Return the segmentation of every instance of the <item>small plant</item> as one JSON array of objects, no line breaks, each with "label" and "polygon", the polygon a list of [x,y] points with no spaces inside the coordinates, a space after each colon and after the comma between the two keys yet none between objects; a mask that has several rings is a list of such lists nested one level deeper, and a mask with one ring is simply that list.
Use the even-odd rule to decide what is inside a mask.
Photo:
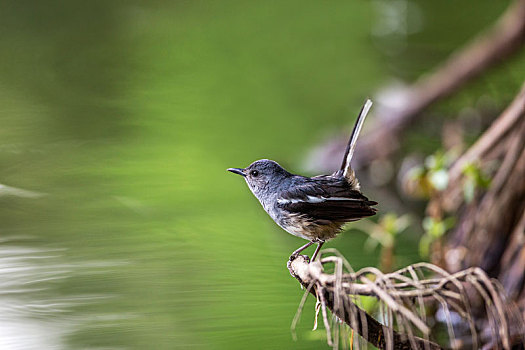
[{"label": "small plant", "polygon": [[463,167],[462,172],[464,175],[463,190],[464,198],[466,203],[470,203],[474,199],[475,193],[477,188],[486,189],[490,186],[491,180],[482,170],[479,165],[473,162],[469,162]]},{"label": "small plant", "polygon": [[443,220],[438,219],[430,217],[424,217],[422,224],[424,231],[424,233],[420,240],[419,248],[419,252],[422,257],[428,258],[430,254],[430,247],[436,242],[441,240],[441,239],[448,230],[454,226],[455,222],[455,217],[449,217]]},{"label": "small plant", "polygon": [[427,157],[423,164],[414,167],[409,170],[405,179],[405,192],[411,196],[429,199],[435,192],[443,191],[448,186],[449,180],[448,170],[450,166],[455,159],[454,153],[450,152],[437,151],[437,152]]},{"label": "small plant", "polygon": [[378,244],[381,246],[381,255],[379,267],[385,271],[392,271],[394,264],[394,254],[396,239],[411,223],[411,219],[409,215],[405,215],[399,216],[394,213],[387,213],[381,217],[378,223],[375,223],[369,220],[360,222],[357,226],[362,230],[367,233],[369,237],[365,243],[365,249],[370,251],[376,248]]}]

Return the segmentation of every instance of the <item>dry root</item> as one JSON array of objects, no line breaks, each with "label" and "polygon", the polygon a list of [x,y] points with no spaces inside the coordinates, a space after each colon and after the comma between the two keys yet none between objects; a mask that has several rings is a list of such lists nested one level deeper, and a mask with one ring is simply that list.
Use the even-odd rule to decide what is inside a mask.
[{"label": "dry root", "polygon": [[[490,280],[480,268],[472,268],[451,274],[434,265],[426,263],[418,263],[392,273],[384,274],[376,268],[366,268],[354,272],[348,262],[334,250],[324,250],[320,259],[310,263],[308,257],[302,255],[288,263],[289,272],[307,289],[291,328],[296,326],[300,312],[309,293],[316,295],[316,321],[320,309],[327,334],[327,343],[334,348],[353,348],[366,347],[365,340],[380,349],[443,349],[440,345],[430,340],[433,330],[442,325],[446,326],[448,337],[447,348],[469,348],[478,349],[484,347],[509,349],[516,344],[525,344],[525,327],[517,307],[507,300],[499,284],[494,280]],[[481,305],[471,305],[473,300],[482,300],[486,315],[479,316],[490,319],[491,331],[483,333],[479,330],[473,310],[479,310]],[[360,297],[372,297],[378,300],[380,322],[363,310]],[[351,337],[348,326],[362,337],[360,341],[355,336],[350,344]],[[326,256],[327,251],[336,255]]]}]

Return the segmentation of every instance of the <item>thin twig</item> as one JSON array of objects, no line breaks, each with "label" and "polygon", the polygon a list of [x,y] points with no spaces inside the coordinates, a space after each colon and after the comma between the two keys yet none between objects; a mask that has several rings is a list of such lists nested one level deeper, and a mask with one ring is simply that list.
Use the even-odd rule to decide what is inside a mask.
[{"label": "thin twig", "polygon": [[[471,312],[470,297],[464,285],[471,285],[479,294],[484,302],[488,318],[494,330],[491,341],[499,343],[506,349],[520,337],[519,333],[524,327],[514,306],[506,299],[498,283],[489,279],[480,268],[471,268],[451,274],[439,267],[426,263],[419,263],[391,273],[383,274],[379,269],[368,267],[355,272],[351,268],[343,272],[342,267],[347,265],[344,259],[338,256],[323,257],[319,260],[309,263],[307,257],[301,255],[287,264],[290,272],[304,287],[314,284],[316,288],[309,288],[311,294],[315,295],[320,304],[329,344],[334,348],[338,348],[340,333],[346,335],[345,329],[340,329],[339,319],[343,321],[366,340],[380,349],[442,349],[439,345],[428,340],[430,329],[426,322],[426,307],[432,303],[440,304],[444,314],[451,345],[456,346],[462,342],[456,340],[456,334],[449,310],[453,310],[468,323],[471,334],[471,342],[476,348],[479,344],[479,338]],[[363,295],[376,297],[379,301],[379,306],[384,324],[380,323],[352,302],[354,297]],[[325,273],[323,264],[334,264],[333,273]],[[331,327],[326,308],[332,311],[334,323]],[[517,323],[513,326],[514,334],[509,327],[507,319]],[[416,337],[414,330],[420,332],[425,338]],[[425,280],[423,276],[432,273],[433,277]],[[398,330],[393,329],[397,325]]]}]

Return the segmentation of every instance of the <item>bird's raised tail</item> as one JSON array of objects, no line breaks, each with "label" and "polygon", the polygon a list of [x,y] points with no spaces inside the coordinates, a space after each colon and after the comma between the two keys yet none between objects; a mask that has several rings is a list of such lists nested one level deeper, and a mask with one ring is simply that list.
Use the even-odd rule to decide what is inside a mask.
[{"label": "bird's raised tail", "polygon": [[365,119],[372,105],[372,101],[369,99],[367,99],[364,104],[360,112],[354,127],[346,149],[343,159],[340,171],[342,171],[344,177],[348,179],[353,176],[353,172],[350,166],[351,160],[352,159],[358,137],[362,127]]}]

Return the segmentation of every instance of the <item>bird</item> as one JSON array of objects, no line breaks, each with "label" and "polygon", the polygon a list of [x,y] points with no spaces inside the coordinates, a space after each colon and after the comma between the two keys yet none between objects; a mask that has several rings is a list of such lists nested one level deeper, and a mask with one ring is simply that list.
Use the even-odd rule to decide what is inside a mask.
[{"label": "bird", "polygon": [[282,229],[295,236],[308,240],[308,242],[293,252],[290,257],[291,262],[304,250],[317,242],[317,247],[310,261],[314,261],[325,241],[332,239],[340,233],[346,223],[356,221],[375,214],[377,202],[370,200],[362,194],[359,182],[350,164],[354,153],[357,140],[365,119],[372,105],[372,101],[368,98],[362,107],[349,139],[344,155],[340,169],[329,175],[321,175],[309,177],[293,174],[287,171],[275,161],[267,159],[257,160],[245,168],[227,168],[230,172],[243,176],[249,188],[269,215]]}]

